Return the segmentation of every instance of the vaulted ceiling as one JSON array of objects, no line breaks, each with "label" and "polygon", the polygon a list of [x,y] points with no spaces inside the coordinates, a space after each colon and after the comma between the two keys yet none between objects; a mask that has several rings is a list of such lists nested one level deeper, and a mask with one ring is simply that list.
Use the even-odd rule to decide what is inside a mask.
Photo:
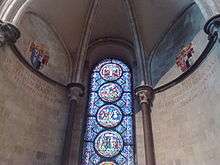
[{"label": "vaulted ceiling", "polygon": [[[30,6],[34,12],[36,12],[48,20],[49,23],[54,26],[57,31],[59,35],[63,40],[72,54],[76,53],[78,49],[83,36],[83,30],[86,25],[86,20],[88,16],[88,12],[94,0],[38,0],[33,2]],[[167,30],[172,23],[183,11],[183,10],[193,2],[193,0],[130,0],[133,9],[135,14],[135,21],[136,21],[141,40],[143,41],[144,48],[146,52],[149,52],[153,47],[160,39]],[[95,40],[99,38],[108,37],[112,37],[124,39],[132,42],[133,37],[128,14],[128,11],[124,3],[124,0],[99,0],[98,8],[97,6],[96,10],[96,14],[93,20],[92,32],[90,42]]]}]

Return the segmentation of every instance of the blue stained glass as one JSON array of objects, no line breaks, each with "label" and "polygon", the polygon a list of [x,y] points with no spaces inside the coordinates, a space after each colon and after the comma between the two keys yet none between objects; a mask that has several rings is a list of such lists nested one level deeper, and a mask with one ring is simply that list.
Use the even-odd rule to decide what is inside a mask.
[{"label": "blue stained glass", "polygon": [[102,84],[103,83],[106,81],[101,81],[104,79],[101,79],[100,74],[96,72],[91,76],[93,77],[92,80],[91,85],[92,83],[91,90],[92,91],[97,91]]},{"label": "blue stained glass", "polygon": [[91,108],[89,108],[89,115],[91,116],[95,116],[99,108],[99,107],[95,105]]},{"label": "blue stained glass", "polygon": [[108,59],[106,60],[105,60],[97,65],[94,70],[94,73],[96,71],[100,71],[101,67],[106,64],[111,63],[112,60]]},{"label": "blue stained glass", "polygon": [[132,100],[131,93],[124,93],[122,97],[119,101],[116,102],[116,105],[120,107],[125,115],[131,115],[132,113]]},{"label": "blue stained glass", "polygon": [[95,117],[88,117],[87,121],[86,130],[86,136],[83,138],[87,141],[94,141],[96,135],[97,137],[97,133],[101,132],[103,129],[102,127],[97,124],[96,119]]},{"label": "blue stained glass", "polygon": [[92,108],[95,104],[95,103],[99,98],[97,93],[93,92],[90,94],[90,99],[89,106]]},{"label": "blue stained glass", "polygon": [[131,92],[131,82],[129,81],[131,78],[131,77],[130,73],[124,73],[122,77],[118,80],[117,81],[118,84],[122,86],[120,87],[122,87],[124,92]]},{"label": "blue stained glass", "polygon": [[125,143],[128,144],[132,145],[133,143],[133,128],[132,130],[133,121],[131,116],[126,116],[122,122],[122,124],[126,129],[126,131],[122,133],[123,138]]},{"label": "blue stained glass", "polygon": [[114,60],[113,58],[112,63],[118,64],[122,67],[123,71],[131,72],[130,71],[130,70],[127,65],[118,60]]},{"label": "blue stained glass", "polygon": [[[100,78],[97,82],[98,84],[98,88],[103,84],[105,83],[105,80],[101,79]],[[96,91],[97,91],[97,90],[96,89]]]},{"label": "blue stained glass", "polygon": [[132,106],[133,106],[131,90],[131,75],[130,70],[127,65],[118,60],[107,59],[96,66],[91,77],[91,81],[90,92],[87,116],[87,122],[84,136],[84,140],[82,160],[81,164],[86,165],[134,165],[135,160],[134,153],[134,146],[133,111]]},{"label": "blue stained glass", "polygon": [[100,106],[104,105],[104,103],[100,98],[98,101],[97,99],[96,106],[100,107]]},{"label": "blue stained glass", "polygon": [[89,114],[92,116],[94,116],[97,112],[100,106],[104,105],[104,103],[99,97],[97,93],[93,92],[92,92],[90,96],[89,106],[88,110],[89,108]]},{"label": "blue stained glass", "polygon": [[110,63],[108,64],[107,64],[103,66],[102,67],[100,72],[101,76],[104,80],[111,81],[112,81],[116,80],[120,78],[122,74],[122,68],[119,66],[121,65]]},{"label": "blue stained glass", "polygon": [[115,160],[116,160],[117,164],[122,165],[126,164],[127,161],[126,157],[120,154],[120,155],[117,156]]},{"label": "blue stained glass", "polygon": [[121,97],[122,91],[121,87],[118,84],[114,83],[109,83],[102,85],[98,93],[102,100],[108,102],[112,102],[116,101]]},{"label": "blue stained glass", "polygon": [[125,158],[126,157],[127,160],[125,165],[131,165],[129,164],[133,165],[134,163],[134,151],[132,146],[125,146],[123,151],[121,152],[121,156],[122,154]]},{"label": "blue stained glass", "polygon": [[132,130],[133,121],[131,116],[125,116],[122,121],[120,125],[117,127],[116,128],[116,129],[122,136],[125,144],[133,145],[133,128]]},{"label": "blue stained glass", "polygon": [[124,131],[125,133],[127,128],[125,127],[121,124],[115,128],[120,134],[124,133]]},{"label": "blue stained glass", "polygon": [[116,132],[112,131],[105,131],[98,135],[98,136],[95,140],[95,147],[98,153],[103,156],[107,158],[110,158],[116,155],[122,150],[123,146],[123,140],[121,136],[121,135]]},{"label": "blue stained glass", "polygon": [[112,128],[110,127],[114,127],[118,125],[122,118],[122,113],[121,111],[117,106],[113,105],[106,105],[102,107],[101,107],[98,112],[97,115],[97,119],[98,123],[105,127]]},{"label": "blue stained glass", "polygon": [[96,164],[100,161],[100,157],[97,155],[93,146],[93,143],[91,142],[85,142],[84,145],[84,147],[82,161],[82,165],[92,165]]},{"label": "blue stained glass", "polygon": [[100,160],[100,158],[97,154],[93,154],[90,158],[90,161],[94,164],[98,164]]}]

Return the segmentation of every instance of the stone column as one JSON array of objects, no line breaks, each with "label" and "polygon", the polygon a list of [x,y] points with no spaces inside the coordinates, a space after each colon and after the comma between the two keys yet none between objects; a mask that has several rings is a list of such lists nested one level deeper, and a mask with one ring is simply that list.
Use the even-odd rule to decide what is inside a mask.
[{"label": "stone column", "polygon": [[70,104],[69,109],[67,125],[66,130],[64,145],[62,158],[61,165],[71,165],[71,158],[73,145],[73,141],[74,139],[72,138],[73,130],[73,120],[75,111],[78,107],[77,108],[79,99],[84,95],[84,92],[85,88],[82,84],[76,83],[72,83],[67,86],[68,91],[69,103]]},{"label": "stone column", "polygon": [[20,37],[21,34],[20,33],[19,29],[17,27],[10,23],[4,22],[0,20],[0,47],[4,46],[4,45],[8,44],[8,45],[16,43],[16,42]]},{"label": "stone column", "polygon": [[135,92],[137,96],[141,107],[142,115],[144,136],[145,152],[145,157],[146,161],[145,165],[154,165],[156,164],[155,161],[154,144],[152,128],[151,115],[151,110],[152,104],[154,97],[154,91],[151,87],[143,85],[144,86],[140,86],[135,89]]}]

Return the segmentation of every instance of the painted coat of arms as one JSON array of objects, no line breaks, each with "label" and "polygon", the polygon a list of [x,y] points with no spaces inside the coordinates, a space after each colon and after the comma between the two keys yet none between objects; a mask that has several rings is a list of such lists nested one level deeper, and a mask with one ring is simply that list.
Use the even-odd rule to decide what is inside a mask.
[{"label": "painted coat of arms", "polygon": [[181,71],[184,72],[188,70],[193,64],[194,62],[193,58],[194,50],[192,43],[191,43],[185,47],[181,50],[179,55],[176,58],[176,64]]},{"label": "painted coat of arms", "polygon": [[31,42],[29,48],[30,49],[28,49],[31,54],[30,60],[31,60],[32,67],[37,70],[39,70],[43,68],[44,66],[48,64],[49,59],[48,48],[43,44],[38,43],[34,42]]}]

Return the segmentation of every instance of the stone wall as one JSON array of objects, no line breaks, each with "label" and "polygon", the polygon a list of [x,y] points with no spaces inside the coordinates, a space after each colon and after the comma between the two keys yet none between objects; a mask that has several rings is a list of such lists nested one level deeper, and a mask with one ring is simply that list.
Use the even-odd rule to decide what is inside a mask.
[{"label": "stone wall", "polygon": [[40,71],[41,72],[47,76],[59,82],[64,84],[68,84],[69,81],[70,83],[71,65],[71,58],[68,53],[64,46],[64,45],[52,27],[42,18],[36,14],[34,13],[28,12],[26,13],[25,13],[20,22],[18,26],[18,27],[21,32],[21,37],[18,41],[17,45],[22,54],[27,61],[27,62],[31,64],[30,57],[31,57],[31,53],[29,50],[30,43],[33,41],[37,43],[43,44],[48,50],[49,56],[49,60],[48,65],[44,66]]},{"label": "stone wall", "polygon": [[[158,165],[218,165],[220,161],[220,143],[219,145],[220,137],[220,124],[219,120],[220,112],[220,89],[220,58],[219,53],[220,49],[218,41],[217,45],[205,61],[196,72],[195,72],[187,79],[178,85],[166,91],[156,95],[152,115],[154,136],[155,140],[156,160]],[[201,29],[195,35],[184,38],[182,37],[178,39],[191,41],[194,43],[195,51],[195,59],[197,58],[205,47],[207,42],[207,37]],[[169,69],[158,79],[157,86],[165,83],[176,77],[180,73],[177,69],[175,65],[171,65]],[[165,62],[160,65],[161,70],[160,73],[167,67],[167,63]],[[173,46],[178,47],[178,44]],[[169,47],[169,42],[167,46]]]},{"label": "stone wall", "polygon": [[36,164],[41,165],[45,164],[50,165],[59,165],[62,152],[67,117],[68,103],[65,89],[49,84],[31,72],[21,64],[8,46],[0,49],[0,89],[1,93],[0,102],[0,131],[1,129],[0,138],[0,165],[32,165]]},{"label": "stone wall", "polygon": [[156,149],[157,163],[161,165],[173,164],[174,165],[193,165],[197,164],[204,165],[218,165],[220,161],[220,147],[219,143],[220,139],[220,124],[219,119],[220,113],[219,109],[220,105],[219,101],[220,99],[220,63],[219,48],[216,48],[208,58],[204,64],[202,64],[198,71],[192,74],[191,77],[175,87],[157,95],[154,104],[153,121]]}]

